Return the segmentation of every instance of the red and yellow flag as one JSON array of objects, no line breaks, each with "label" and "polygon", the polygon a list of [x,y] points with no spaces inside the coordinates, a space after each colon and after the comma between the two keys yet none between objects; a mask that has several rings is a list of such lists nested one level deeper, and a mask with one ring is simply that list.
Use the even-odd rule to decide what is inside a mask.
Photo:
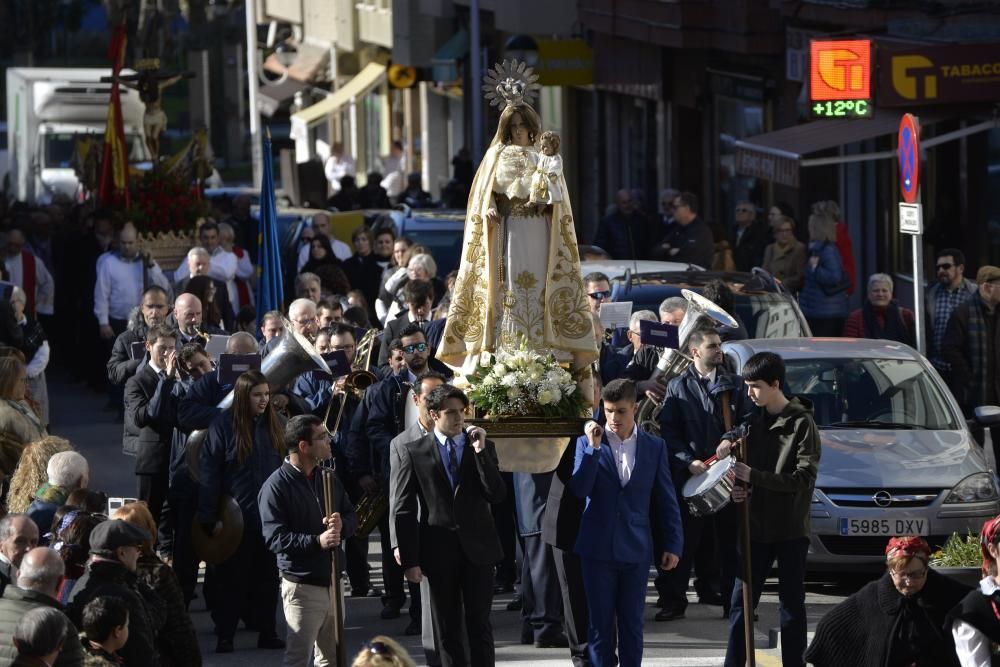
[{"label": "red and yellow flag", "polygon": [[128,207],[128,149],[126,145],[121,105],[119,77],[124,61],[127,39],[125,23],[115,27],[109,51],[109,57],[112,62],[112,83],[102,161],[101,176],[98,195],[101,205],[106,206],[122,201]]}]

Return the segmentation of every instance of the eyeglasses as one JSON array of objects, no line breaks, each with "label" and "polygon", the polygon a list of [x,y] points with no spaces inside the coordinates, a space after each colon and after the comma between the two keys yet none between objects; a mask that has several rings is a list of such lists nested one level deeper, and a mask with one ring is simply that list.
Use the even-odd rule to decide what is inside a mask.
[{"label": "eyeglasses", "polygon": [[588,293],[589,297],[596,300],[601,300],[609,298],[611,295],[610,289],[605,291],[599,291]]},{"label": "eyeglasses", "polygon": [[954,267],[955,265],[951,263],[942,263],[936,265],[936,269],[940,271],[943,270],[947,271]]},{"label": "eyeglasses", "polygon": [[892,577],[901,581],[912,582],[922,580],[928,575],[928,568],[924,568],[918,571],[899,571],[889,570]]},{"label": "eyeglasses", "polygon": [[317,321],[314,317],[310,319],[306,319],[294,320],[292,321],[302,326],[308,326],[313,324]]},{"label": "eyeglasses", "polygon": [[353,344],[347,344],[343,345],[335,345],[331,348],[336,351],[343,351],[355,349],[356,346]]},{"label": "eyeglasses", "polygon": [[425,352],[427,349],[427,343],[416,343],[418,344],[405,345],[402,349],[404,353],[411,354],[415,352]]},{"label": "eyeglasses", "polygon": [[333,437],[330,432],[327,431],[311,439],[314,442],[318,442],[331,441]]}]

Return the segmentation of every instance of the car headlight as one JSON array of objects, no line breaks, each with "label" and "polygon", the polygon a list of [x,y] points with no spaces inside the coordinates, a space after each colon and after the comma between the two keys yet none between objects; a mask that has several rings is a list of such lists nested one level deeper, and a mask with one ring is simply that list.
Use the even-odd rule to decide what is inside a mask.
[{"label": "car headlight", "polygon": [[998,498],[998,492],[991,473],[987,472],[980,472],[966,477],[953,488],[945,500],[945,504],[979,502],[991,500]]}]

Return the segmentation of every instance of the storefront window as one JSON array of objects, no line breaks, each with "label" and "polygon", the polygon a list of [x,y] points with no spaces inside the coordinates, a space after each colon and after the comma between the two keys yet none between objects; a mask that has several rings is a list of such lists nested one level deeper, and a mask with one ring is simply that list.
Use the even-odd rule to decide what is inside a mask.
[{"label": "storefront window", "polygon": [[989,247],[988,257],[991,264],[996,265],[1000,264],[1000,129],[988,130],[988,145],[987,174],[988,183],[985,221],[987,226],[986,238],[988,239]]},{"label": "storefront window", "polygon": [[762,104],[756,104],[740,99],[718,96],[715,103],[718,138],[717,152],[719,159],[717,174],[717,202],[718,208],[712,216],[728,230],[735,225],[735,205],[742,200],[749,200],[761,207],[758,179],[737,173],[735,141],[761,134],[765,131],[764,124],[764,108]]}]

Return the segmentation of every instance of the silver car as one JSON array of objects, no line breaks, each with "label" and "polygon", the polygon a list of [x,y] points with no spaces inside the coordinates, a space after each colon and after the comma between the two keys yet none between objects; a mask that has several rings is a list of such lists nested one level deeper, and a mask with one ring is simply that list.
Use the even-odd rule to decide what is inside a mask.
[{"label": "silver car", "polygon": [[782,356],[786,364],[786,393],[811,400],[822,443],[822,453],[812,506],[812,531],[809,558],[810,568],[824,570],[852,569],[884,563],[884,548],[891,535],[923,535],[934,547],[942,545],[952,533],[977,533],[985,520],[1000,514],[1000,490],[982,449],[974,440],[958,405],[937,372],[925,358],[908,346],[885,340],[800,338],[796,339],[760,339],[726,343],[723,350],[738,370],[756,352],[771,351]]}]

